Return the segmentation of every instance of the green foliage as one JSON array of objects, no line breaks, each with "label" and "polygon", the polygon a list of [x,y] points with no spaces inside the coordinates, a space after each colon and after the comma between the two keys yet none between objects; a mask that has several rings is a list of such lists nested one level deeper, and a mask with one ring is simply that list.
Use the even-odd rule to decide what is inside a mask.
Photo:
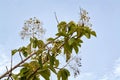
[{"label": "green foliage", "polygon": [[68,80],[69,75],[70,77],[70,72],[66,69],[60,69],[57,75],[58,79],[59,80]]},{"label": "green foliage", "polygon": [[94,31],[87,26],[81,26],[77,24],[73,21],[71,21],[68,23],[67,23],[64,21],[63,21],[58,24],[58,33],[56,34],[56,38],[51,38],[53,37],[48,38],[47,41],[48,43],[44,44],[46,43],[34,37],[32,38],[30,38],[30,42],[25,48],[24,46],[18,49],[12,50],[12,55],[13,55],[17,52],[21,52],[25,58],[26,57],[29,56],[32,52],[36,53],[35,56],[32,57],[30,63],[23,63],[22,68],[19,74],[17,74],[16,73],[17,77],[16,77],[14,73],[13,78],[16,80],[18,79],[16,78],[19,77],[20,80],[26,80],[30,79],[30,80],[34,79],[38,80],[40,75],[41,76],[46,80],[50,80],[51,71],[57,75],[58,80],[68,80],[69,75],[70,77],[70,73],[67,69],[61,68],[59,68],[59,62],[60,62],[56,57],[60,55],[58,54],[64,53],[66,56],[66,62],[68,62],[71,57],[73,49],[77,54],[79,52],[79,48],[83,42],[81,38],[84,36],[89,39],[91,38],[91,34],[92,35],[96,37],[96,35],[95,31]]},{"label": "green foliage", "polygon": [[82,43],[83,43],[82,37],[84,36],[89,39],[92,37],[90,36],[95,36],[96,38],[96,32],[94,31],[87,25],[83,22],[84,23],[81,23],[85,25],[81,25],[73,21],[68,22],[62,21],[57,25],[58,29],[58,32],[56,33],[56,37],[54,38],[51,37],[47,39],[47,44],[45,41],[41,40],[40,40],[34,36],[33,35],[30,39],[30,43],[26,46],[20,47],[19,49],[15,49],[11,51],[12,55],[15,55],[18,51],[22,56],[23,54],[23,60],[25,57],[26,61],[28,59],[30,60],[28,62],[24,62],[21,64],[18,65],[21,66],[21,69],[19,73],[17,74],[12,74],[12,78],[15,80],[39,80],[39,76],[40,78],[41,76],[46,80],[50,80],[51,72],[55,73],[58,79],[59,80],[68,80],[68,78],[70,75],[70,74],[69,70],[65,69],[66,66],[62,67],[63,68],[59,67],[61,61],[57,58],[60,54],[64,53],[64,54],[66,57],[66,63],[70,60],[73,50],[78,54],[79,52],[79,48],[80,48]]},{"label": "green foliage", "polygon": [[16,49],[15,49],[11,51],[12,55],[13,55],[17,52],[19,51]]}]

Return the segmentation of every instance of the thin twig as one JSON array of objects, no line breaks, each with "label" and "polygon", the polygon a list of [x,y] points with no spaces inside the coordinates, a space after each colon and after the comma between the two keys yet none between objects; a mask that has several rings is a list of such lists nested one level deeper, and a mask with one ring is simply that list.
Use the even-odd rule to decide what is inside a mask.
[{"label": "thin twig", "polygon": [[[12,70],[12,65],[13,61],[12,62],[13,58],[11,53],[11,68]],[[12,72],[11,70],[10,74],[11,76]]]},{"label": "thin twig", "polygon": [[66,63],[67,64],[62,67],[65,68],[71,61],[75,59],[75,55],[73,58]]},{"label": "thin twig", "polygon": [[22,62],[23,60],[21,53],[19,51],[19,55],[21,59]]},{"label": "thin twig", "polygon": [[8,73],[8,69],[6,65],[6,69]]},{"label": "thin twig", "polygon": [[56,12],[54,12],[55,18],[58,24],[59,24],[58,18],[57,17]]},{"label": "thin twig", "polygon": [[[7,80],[9,80],[10,75],[9,73]],[[8,71],[8,67],[6,65],[7,73]]]}]

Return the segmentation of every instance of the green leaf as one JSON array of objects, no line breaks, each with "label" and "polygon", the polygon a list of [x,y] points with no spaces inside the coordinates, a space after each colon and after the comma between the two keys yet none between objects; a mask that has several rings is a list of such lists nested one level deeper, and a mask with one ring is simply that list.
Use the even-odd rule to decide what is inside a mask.
[{"label": "green leaf", "polygon": [[41,53],[45,50],[42,49],[40,49],[36,51],[36,55],[43,54]]},{"label": "green leaf", "polygon": [[36,61],[31,61],[29,64],[29,68],[34,71],[38,68],[39,68],[39,63]]},{"label": "green leaf", "polygon": [[59,60],[56,59],[54,63],[55,67],[58,67],[59,65]]},{"label": "green leaf", "polygon": [[91,37],[89,33],[85,33],[85,35],[89,40],[90,38]]},{"label": "green leaf", "polygon": [[29,63],[26,63],[22,64],[22,66],[27,67],[29,67]]},{"label": "green leaf", "polygon": [[56,74],[58,73],[56,72],[55,68],[54,68],[51,66],[50,65],[49,69]]},{"label": "green leaf", "polygon": [[75,42],[75,38],[72,38],[68,41],[69,45],[71,45]]},{"label": "green leaf", "polygon": [[30,37],[30,43],[33,43],[34,39]]},{"label": "green leaf", "polygon": [[66,69],[61,69],[58,71],[57,78],[58,76],[58,80],[62,80],[60,79],[64,80],[68,80],[69,75],[70,77],[70,72]]},{"label": "green leaf", "polygon": [[91,35],[95,36],[96,38],[97,36],[95,31],[91,31]]},{"label": "green leaf", "polygon": [[33,48],[36,48],[38,44],[37,45],[37,40],[34,40],[33,44]]},{"label": "green leaf", "polygon": [[69,44],[69,43],[66,42],[64,45],[64,51],[66,55],[66,51],[68,53],[72,53],[72,48]]},{"label": "green leaf", "polygon": [[30,43],[34,49],[35,47],[36,49],[38,42],[38,41],[36,37],[32,37],[34,38],[30,38]]},{"label": "green leaf", "polygon": [[61,72],[63,71],[59,70],[57,74],[57,76],[58,80],[60,80],[62,72],[61,74]]},{"label": "green leaf", "polygon": [[40,55],[39,58],[38,62],[40,66],[41,70],[43,68],[42,59],[42,57]]},{"label": "green leaf", "polygon": [[23,56],[26,57],[28,56],[27,49],[26,47],[21,47],[21,49],[20,47],[18,51],[22,52]]},{"label": "green leaf", "polygon": [[74,45],[73,47],[76,53],[78,53],[79,49],[77,45]]},{"label": "green leaf", "polygon": [[20,71],[20,76],[23,77],[28,75],[26,74],[30,71],[26,68],[22,68]]},{"label": "green leaf", "polygon": [[16,49],[15,49],[10,52],[12,52],[12,56],[13,55],[17,52],[19,51]]},{"label": "green leaf", "polygon": [[46,80],[50,80],[50,70],[48,69],[45,70],[40,72],[41,76]]},{"label": "green leaf", "polygon": [[63,21],[59,23],[58,26],[58,32],[66,32],[67,23],[64,21]]},{"label": "green leaf", "polygon": [[75,32],[77,28],[75,22],[71,21],[68,23],[68,33],[71,35]]},{"label": "green leaf", "polygon": [[63,69],[62,74],[62,79],[64,80],[68,80],[69,75],[70,77],[70,73],[67,69]]},{"label": "green leaf", "polygon": [[43,48],[44,46],[44,42],[42,40],[38,40],[37,43],[39,49]]},{"label": "green leaf", "polygon": [[27,57],[28,55],[28,54],[25,50],[23,53],[24,57]]},{"label": "green leaf", "polygon": [[59,36],[63,36],[65,37],[69,36],[65,33],[67,32],[60,32],[55,35]]},{"label": "green leaf", "polygon": [[67,43],[65,43],[64,46],[64,54],[66,54],[66,62],[70,59],[72,51],[72,47]]},{"label": "green leaf", "polygon": [[[12,74],[12,78],[15,80],[19,80],[18,77],[18,75],[16,74]],[[7,80],[7,79],[6,78],[6,80]]]},{"label": "green leaf", "polygon": [[67,76],[70,76],[70,74],[69,70],[65,69],[64,70]]},{"label": "green leaf", "polygon": [[27,47],[26,52],[29,54],[31,54],[32,50],[31,52],[31,45],[30,43]]},{"label": "green leaf", "polygon": [[54,64],[55,58],[54,53],[51,57],[50,55],[50,66],[53,66]]},{"label": "green leaf", "polygon": [[52,42],[56,39],[52,38],[48,38],[47,40],[48,42]]},{"label": "green leaf", "polygon": [[67,53],[66,56],[66,62],[69,62],[67,61],[71,58],[71,54]]},{"label": "green leaf", "polygon": [[79,37],[76,41],[76,43],[83,43],[83,42]]}]

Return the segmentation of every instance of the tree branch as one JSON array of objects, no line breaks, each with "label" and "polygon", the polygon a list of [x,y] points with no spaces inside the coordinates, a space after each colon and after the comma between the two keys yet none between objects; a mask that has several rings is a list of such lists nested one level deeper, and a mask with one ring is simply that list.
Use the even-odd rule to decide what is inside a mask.
[{"label": "tree branch", "polygon": [[30,55],[25,59],[19,63],[9,70],[2,75],[0,76],[0,80],[1,79],[7,75],[8,74],[19,66],[31,57],[35,54],[37,53],[33,53]]},{"label": "tree branch", "polygon": [[[7,75],[8,74],[19,66],[30,58],[37,53],[35,52],[31,54],[26,58],[20,62],[12,68],[6,72],[2,75],[0,76],[0,80],[1,79]],[[52,42],[50,42],[46,43],[47,44],[43,47],[45,47]],[[55,39],[55,40],[59,38],[59,37],[58,35]]]}]

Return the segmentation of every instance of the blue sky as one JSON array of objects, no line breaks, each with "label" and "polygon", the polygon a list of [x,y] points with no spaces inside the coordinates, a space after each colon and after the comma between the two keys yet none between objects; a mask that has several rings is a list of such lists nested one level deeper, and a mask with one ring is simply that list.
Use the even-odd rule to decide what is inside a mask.
[{"label": "blue sky", "polygon": [[[28,44],[20,38],[19,33],[20,32],[23,25],[24,21],[32,17],[36,17],[40,19],[43,23],[43,27],[46,29],[46,33],[44,37],[45,38],[52,36],[53,37],[57,30],[57,26],[56,28],[57,23],[55,19],[54,13],[55,11],[60,22],[63,20],[68,22],[69,21],[73,20],[77,22],[79,19],[79,7],[81,7],[85,9],[89,12],[89,16],[91,17],[92,28],[96,31],[97,35],[97,38],[92,37],[90,40],[84,39],[84,42],[81,49],[80,50],[80,54],[82,58],[82,62],[81,73],[75,80],[119,80],[120,78],[120,34],[119,36],[120,24],[120,7],[120,1],[118,0],[68,0],[40,0],[0,0],[0,74],[7,69],[3,69],[6,65],[5,63],[9,62],[10,58],[9,56],[12,49],[17,48],[26,44]],[[15,60],[17,61],[16,57]],[[73,80],[72,77],[71,80]]]}]

